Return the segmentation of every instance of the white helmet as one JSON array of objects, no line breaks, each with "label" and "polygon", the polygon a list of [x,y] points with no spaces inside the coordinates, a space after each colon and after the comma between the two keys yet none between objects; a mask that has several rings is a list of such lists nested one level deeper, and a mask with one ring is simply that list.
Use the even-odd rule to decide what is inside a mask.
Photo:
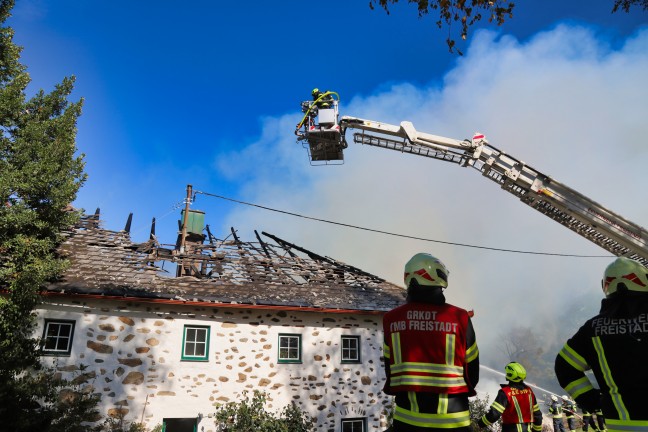
[{"label": "white helmet", "polygon": [[558,399],[556,395],[552,395],[551,398],[551,400],[555,402],[555,401],[559,400]]},{"label": "white helmet", "polygon": [[621,286],[630,291],[643,292],[648,292],[648,269],[637,261],[624,257],[620,257],[606,267],[602,283],[602,288],[607,298],[617,292]]},{"label": "white helmet", "polygon": [[448,278],[449,272],[443,263],[437,258],[427,253],[418,253],[411,258],[406,264],[404,270],[404,277],[405,287],[409,288],[412,280],[416,280],[419,285],[426,286],[438,286],[444,288],[448,287]]}]

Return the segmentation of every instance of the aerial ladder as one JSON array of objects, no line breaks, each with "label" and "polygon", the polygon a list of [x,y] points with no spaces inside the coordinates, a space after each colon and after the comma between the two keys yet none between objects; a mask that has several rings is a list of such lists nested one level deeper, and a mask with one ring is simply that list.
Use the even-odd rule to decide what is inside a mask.
[{"label": "aerial ladder", "polygon": [[[601,247],[616,256],[622,256],[637,260],[648,268],[648,232],[642,227],[622,217],[573,189],[565,185],[490,144],[482,133],[475,133],[471,139],[458,140],[417,131],[411,122],[404,121],[396,125],[346,116],[339,118],[339,99],[336,93],[327,92],[317,100],[301,102],[303,117],[295,131],[298,140],[308,151],[312,164],[343,164],[343,152],[348,146],[345,135],[348,128],[358,130],[353,135],[353,142],[440,160],[461,166],[474,168],[486,178],[496,183],[504,190],[518,197],[522,202]],[[320,104],[325,97],[328,103]]]}]

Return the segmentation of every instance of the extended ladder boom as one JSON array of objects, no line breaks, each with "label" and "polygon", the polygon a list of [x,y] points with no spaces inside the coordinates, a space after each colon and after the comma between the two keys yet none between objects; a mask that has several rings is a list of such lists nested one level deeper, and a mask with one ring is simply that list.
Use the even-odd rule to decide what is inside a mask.
[{"label": "extended ladder boom", "polygon": [[[345,136],[346,128],[360,130],[354,134],[354,142],[427,157],[474,168],[487,178],[499,184],[502,189],[518,197],[521,201],[617,256],[624,256],[637,260],[648,268],[648,232],[640,226],[609,210],[587,197],[489,144],[482,134],[476,133],[471,140],[459,140],[418,132],[411,122],[404,121],[399,126],[346,116],[335,122],[337,129],[328,127],[320,131],[315,127],[309,131],[297,130],[298,140],[307,142],[312,162],[342,161],[343,149],[347,147]],[[337,102],[334,107],[337,116]]]}]

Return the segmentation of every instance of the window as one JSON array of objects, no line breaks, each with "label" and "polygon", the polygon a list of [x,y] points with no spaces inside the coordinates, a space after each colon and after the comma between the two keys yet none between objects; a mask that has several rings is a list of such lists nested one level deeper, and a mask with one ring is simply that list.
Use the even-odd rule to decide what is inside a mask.
[{"label": "window", "polygon": [[208,361],[209,343],[209,336],[210,328],[206,326],[191,326],[187,325],[184,327],[183,344],[183,349],[181,359],[189,361]]},{"label": "window", "polygon": [[289,334],[279,334],[279,356],[278,361],[281,363],[301,363],[301,335]]},{"label": "window", "polygon": [[197,425],[198,420],[194,417],[195,418],[163,418],[162,431],[173,432],[195,432],[198,430]]},{"label": "window", "polygon": [[360,336],[342,336],[341,341],[341,359],[342,363],[360,363]]},{"label": "window", "polygon": [[45,322],[42,345],[42,353],[46,355],[70,355],[72,346],[72,342],[75,324],[75,321],[61,320],[45,320]]},{"label": "window", "polygon": [[366,432],[366,418],[353,418],[351,419],[342,419],[342,432]]}]

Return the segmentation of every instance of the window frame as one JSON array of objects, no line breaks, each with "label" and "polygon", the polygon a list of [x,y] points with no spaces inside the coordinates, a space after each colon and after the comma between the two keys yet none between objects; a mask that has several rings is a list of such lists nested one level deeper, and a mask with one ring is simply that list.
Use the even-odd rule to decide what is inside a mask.
[{"label": "window frame", "polygon": [[345,418],[341,419],[341,427],[339,431],[344,432],[344,427],[345,423],[350,423],[361,422],[361,429],[360,431],[356,431],[354,427],[354,432],[367,432],[367,418],[365,417],[358,417],[356,418]]},{"label": "window frame", "polygon": [[187,430],[187,426],[191,427],[193,432],[197,432],[198,423],[199,419],[195,417],[189,418],[163,418],[162,423],[162,432],[165,432],[170,423],[174,430],[181,428]]},{"label": "window frame", "polygon": [[[46,318],[44,321],[43,334],[40,346],[40,351],[42,355],[51,356],[70,356],[72,349],[76,324],[76,320],[71,320],[50,318]],[[48,339],[48,331],[50,324],[64,325],[69,326],[70,330],[66,350],[48,349],[46,347]],[[58,343],[61,338],[59,334],[53,337],[57,340],[56,344],[58,347]]]},{"label": "window frame", "polygon": [[[278,355],[277,359],[278,363],[289,363],[298,364],[302,363],[302,334],[284,333],[280,333],[278,336]],[[282,348],[282,338],[297,338],[297,358],[281,358]],[[290,346],[283,349],[288,349],[289,351],[294,348]]]},{"label": "window frame", "polygon": [[[181,350],[181,361],[186,361],[205,362],[209,361],[209,353],[211,326],[185,324],[183,328],[183,336]],[[194,355],[186,355],[187,342],[187,334],[188,330],[206,330],[205,341],[203,342],[195,340],[191,341],[191,343],[204,343],[205,347],[205,353],[201,356],[195,355],[195,348],[194,351]]]},{"label": "window frame", "polygon": [[[361,340],[360,336],[354,335],[342,335],[340,341],[340,355],[341,363],[346,364],[356,364],[361,363],[362,359],[361,350],[361,346],[360,342]],[[344,344],[345,340],[354,340],[356,343],[357,358],[353,359],[345,358],[345,349]],[[351,348],[346,348],[347,351],[351,350]]]}]

